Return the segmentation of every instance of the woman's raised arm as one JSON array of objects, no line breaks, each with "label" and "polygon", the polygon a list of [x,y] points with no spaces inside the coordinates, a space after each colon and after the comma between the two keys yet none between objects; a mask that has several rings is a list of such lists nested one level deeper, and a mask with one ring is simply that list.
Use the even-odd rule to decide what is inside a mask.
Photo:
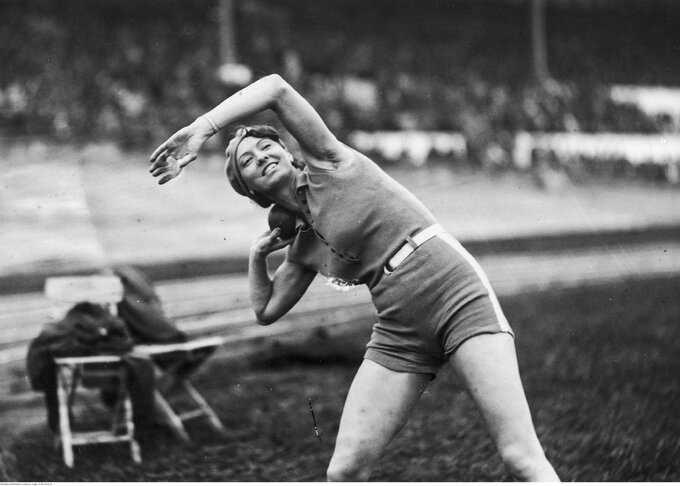
[{"label": "woman's raised arm", "polygon": [[211,136],[224,127],[267,109],[273,110],[286,128],[295,138],[304,152],[306,160],[313,165],[317,162],[336,165],[350,159],[351,151],[333,135],[313,107],[279,75],[273,74],[258,80],[229,97],[217,106],[174,134],[154,151],[150,159],[151,164],[150,171],[156,177],[161,177],[159,183],[164,183],[177,176],[186,165],[195,160],[202,145]]},{"label": "woman's raised arm", "polygon": [[305,152],[305,160],[312,165],[316,163],[336,165],[346,161],[352,160],[352,154],[349,148],[339,141],[326,125],[320,116],[307,100],[278,75],[271,75],[272,81],[278,85],[278,94],[272,107],[286,129],[290,132],[300,145],[301,149]]}]

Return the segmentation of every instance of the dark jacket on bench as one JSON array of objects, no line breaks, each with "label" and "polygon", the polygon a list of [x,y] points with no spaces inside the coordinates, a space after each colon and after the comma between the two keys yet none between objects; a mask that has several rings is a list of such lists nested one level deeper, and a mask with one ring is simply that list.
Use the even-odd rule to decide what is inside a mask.
[{"label": "dark jacket on bench", "polygon": [[[128,369],[128,385],[133,403],[135,424],[139,427],[145,426],[150,419],[153,408],[153,395],[154,383],[153,366],[150,360],[126,355],[132,348],[132,340],[125,324],[122,319],[112,315],[102,306],[85,302],[76,305],[70,309],[62,320],[46,324],[39,336],[32,341],[29,347],[27,359],[27,369],[30,382],[34,390],[45,392],[48,426],[53,430],[58,430],[58,405],[56,383],[56,367],[54,359],[61,357],[107,355],[120,355]],[[110,391],[118,388],[115,382],[104,383],[102,397],[107,402],[115,399],[115,395],[111,398]]]}]

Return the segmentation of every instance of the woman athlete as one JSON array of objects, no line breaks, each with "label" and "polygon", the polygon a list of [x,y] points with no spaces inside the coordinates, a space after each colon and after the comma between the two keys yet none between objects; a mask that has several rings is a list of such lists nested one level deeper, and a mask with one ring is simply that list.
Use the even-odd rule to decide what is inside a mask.
[{"label": "woman athlete", "polygon": [[[150,171],[163,184],[179,175],[183,168],[195,159],[204,142],[223,127],[270,108],[298,143],[305,161],[296,162],[274,129],[266,126],[240,128],[226,149],[226,174],[234,190],[266,208],[275,203],[296,214],[302,224],[294,238],[282,239],[280,228],[265,232],[252,243],[249,260],[249,283],[252,303],[258,321],[265,326],[276,321],[295,305],[318,273],[344,285],[363,284],[369,288],[378,317],[363,361],[348,392],[338,432],[335,449],[327,471],[327,480],[363,481],[369,478],[371,471],[393,436],[405,425],[419,397],[444,363],[451,362],[482,414],[491,437],[510,472],[520,480],[559,481],[537,438],[519,375],[512,332],[483,271],[461,244],[443,229],[421,203],[368,158],[338,141],[309,103],[278,75],[267,76],[249,85],[171,136],[152,153]],[[285,260],[270,278],[266,256],[289,245]]]}]

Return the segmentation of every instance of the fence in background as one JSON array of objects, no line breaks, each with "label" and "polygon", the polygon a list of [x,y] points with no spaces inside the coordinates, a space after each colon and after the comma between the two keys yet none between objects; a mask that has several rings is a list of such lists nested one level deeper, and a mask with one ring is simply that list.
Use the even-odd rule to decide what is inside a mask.
[{"label": "fence in background", "polygon": [[348,142],[358,150],[365,153],[376,154],[385,161],[397,161],[405,159],[415,166],[423,166],[433,153],[440,156],[466,157],[467,151],[467,145],[465,137],[458,133],[431,131],[380,131],[372,132],[356,131],[350,134]]},{"label": "fence in background", "polygon": [[611,160],[623,160],[634,166],[646,163],[659,165],[665,168],[667,178],[670,182],[679,183],[680,149],[680,135],[662,134],[635,134],[601,133],[594,134],[578,133],[529,133],[523,132],[516,134],[513,152],[513,160],[516,167],[522,169],[531,169],[535,151],[540,150],[553,155],[561,162],[567,165],[571,160],[583,158],[606,161]]}]

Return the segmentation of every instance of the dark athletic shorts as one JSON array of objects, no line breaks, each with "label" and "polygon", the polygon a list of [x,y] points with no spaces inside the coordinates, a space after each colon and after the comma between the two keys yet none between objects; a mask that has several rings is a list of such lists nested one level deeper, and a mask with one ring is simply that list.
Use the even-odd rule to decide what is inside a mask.
[{"label": "dark athletic shorts", "polygon": [[450,235],[446,233],[431,239],[420,246],[399,265],[393,273],[384,276],[371,290],[372,299],[378,313],[378,322],[374,325],[371,339],[364,357],[394,371],[435,374],[464,341],[476,335],[504,332],[515,336],[500,307],[486,275],[472,256]]}]

